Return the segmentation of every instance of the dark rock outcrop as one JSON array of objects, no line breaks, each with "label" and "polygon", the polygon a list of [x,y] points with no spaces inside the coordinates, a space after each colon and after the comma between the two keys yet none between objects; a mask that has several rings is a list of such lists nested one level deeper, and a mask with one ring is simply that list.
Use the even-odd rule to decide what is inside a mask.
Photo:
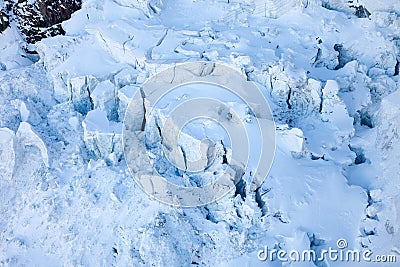
[{"label": "dark rock outcrop", "polygon": [[9,28],[9,18],[6,12],[2,10],[0,10],[0,32],[3,32],[8,26]]},{"label": "dark rock outcrop", "polygon": [[[82,0],[37,0],[33,1],[21,0],[8,0],[4,2],[7,10],[2,11],[0,21],[0,32],[9,26],[9,21],[14,20],[18,28],[28,43],[34,43],[46,37],[53,36],[65,33],[61,26],[61,22],[67,20],[71,17],[72,13],[80,9],[82,4]],[[3,14],[8,23],[6,24],[2,22]]]},{"label": "dark rock outcrop", "polygon": [[361,6],[354,7],[356,10],[355,15],[359,18],[369,18],[369,17],[371,14],[365,7],[361,5]]},{"label": "dark rock outcrop", "polygon": [[368,17],[372,14],[367,10],[367,8],[362,5],[359,4],[357,0],[356,2],[353,0],[349,0],[348,3],[350,8],[354,8],[355,9],[355,13],[354,14],[359,18],[370,18]]}]

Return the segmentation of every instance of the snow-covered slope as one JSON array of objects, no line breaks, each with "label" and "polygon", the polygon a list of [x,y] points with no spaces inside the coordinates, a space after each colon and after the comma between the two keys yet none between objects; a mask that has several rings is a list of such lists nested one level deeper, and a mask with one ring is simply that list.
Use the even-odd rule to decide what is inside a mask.
[{"label": "snow-covered slope", "polygon": [[[365,0],[350,4],[345,1],[299,1],[223,0],[205,1],[168,0],[135,1],[88,0],[61,25],[66,34],[40,40],[33,47],[38,53],[38,59],[32,58],[22,49],[24,42],[15,24],[0,34],[0,248],[0,266],[180,266],[198,265],[211,266],[313,266],[365,266],[366,262],[352,263],[328,260],[321,262],[259,262],[257,252],[265,247],[292,250],[312,249],[318,253],[330,247],[337,249],[337,239],[346,239],[349,249],[370,250],[376,255],[400,255],[399,157],[400,99],[399,94],[400,4],[397,0],[376,2]],[[276,124],[276,153],[269,175],[260,187],[254,188],[244,182],[237,183],[236,188],[217,202],[197,208],[177,208],[162,204],[146,195],[132,178],[124,158],[121,135],[124,116],[130,100],[149,77],[177,64],[199,60],[220,62],[238,71],[244,78],[255,83],[269,102]],[[202,137],[194,126],[185,133],[189,135],[183,142],[189,151]],[[355,12],[361,5],[371,14],[366,18]],[[178,97],[196,97],[195,90],[189,90]],[[387,266],[382,263],[369,263],[368,266]]]}]

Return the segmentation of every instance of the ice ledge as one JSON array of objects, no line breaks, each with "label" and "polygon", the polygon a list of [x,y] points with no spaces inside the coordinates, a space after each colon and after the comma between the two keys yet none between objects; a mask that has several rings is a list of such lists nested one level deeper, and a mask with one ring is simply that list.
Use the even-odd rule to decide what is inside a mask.
[{"label": "ice ledge", "polygon": [[26,122],[21,122],[18,129],[16,133],[11,130],[7,128],[0,128],[0,177],[6,180],[11,180],[14,172],[14,168],[18,162],[18,155],[26,154],[26,147],[31,146],[37,147],[40,151],[40,154],[44,164],[49,168],[49,163],[48,152],[45,144],[42,140],[33,130],[30,124]]},{"label": "ice ledge", "polygon": [[84,141],[87,148],[91,151],[98,157],[104,159],[110,157],[113,152],[118,159],[122,154],[122,141],[121,136],[122,128],[122,124],[110,121],[107,118],[107,112],[100,110],[96,109],[89,112],[85,118],[82,123],[84,131]]}]

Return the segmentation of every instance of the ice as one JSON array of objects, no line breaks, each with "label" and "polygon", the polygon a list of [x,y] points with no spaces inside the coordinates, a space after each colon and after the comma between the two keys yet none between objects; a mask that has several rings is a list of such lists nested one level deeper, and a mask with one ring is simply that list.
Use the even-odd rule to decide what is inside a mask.
[{"label": "ice", "polygon": [[109,157],[111,153],[116,153],[120,157],[122,153],[121,134],[122,126],[120,123],[110,122],[107,118],[106,112],[98,109],[90,111],[82,122],[82,124],[84,131],[84,140],[87,147],[90,150],[99,158],[105,158]]},{"label": "ice", "polygon": [[304,140],[303,133],[301,129],[295,128],[289,129],[287,125],[282,125],[284,126],[278,126],[279,131],[280,130],[281,137],[282,139],[280,144],[279,142],[279,148],[287,152],[302,153],[304,148],[303,145]]},{"label": "ice", "polygon": [[16,30],[11,28],[7,28],[4,32],[0,33],[0,74],[2,70],[3,71],[10,70],[26,66],[28,66],[33,63],[29,58],[24,50],[20,47],[21,38],[19,34]]},{"label": "ice", "polygon": [[0,128],[0,171],[2,179],[7,180],[11,180],[12,178],[13,173],[15,164],[15,149],[16,143],[15,136],[14,132],[7,128]]},{"label": "ice", "polygon": [[26,122],[22,121],[24,122],[21,122],[18,129],[16,133],[16,139],[19,145],[21,145],[23,148],[27,146],[33,146],[37,147],[40,151],[41,155],[43,161],[46,166],[49,166],[49,161],[47,148],[45,144],[42,140],[33,130],[30,124]]},{"label": "ice", "polygon": [[68,79],[68,87],[63,89],[69,90],[62,92],[66,94],[70,93],[69,99],[71,99],[74,105],[75,109],[79,112],[83,114],[87,113],[88,111],[92,109],[92,103],[91,94],[98,83],[97,79],[93,76],[81,76]]},{"label": "ice", "polygon": [[93,103],[93,108],[96,109],[102,110],[107,112],[107,117],[111,120],[115,120],[117,119],[116,108],[117,103],[115,95],[115,87],[113,83],[112,83],[108,80],[107,80],[97,84],[90,96],[91,100]]},{"label": "ice", "polygon": [[[377,213],[377,217],[381,219],[385,218],[385,226],[381,224],[377,227],[377,231],[381,232],[382,236],[377,237],[376,242],[373,246],[379,251],[389,250],[394,248],[394,244],[398,243],[400,239],[398,226],[395,222],[400,218],[398,212],[399,208],[398,180],[399,178],[398,160],[400,148],[398,129],[400,122],[399,111],[400,95],[398,90],[383,99],[380,108],[377,113],[378,120],[376,145],[380,152],[379,155],[382,159],[380,173],[377,181],[373,184],[378,185],[384,184],[383,189],[379,186],[374,188],[376,190],[371,192],[371,196],[377,204],[371,207],[372,213]],[[388,207],[377,210],[376,206],[384,203]],[[392,243],[386,241],[389,237],[396,241]]]},{"label": "ice", "polygon": [[125,87],[123,86],[134,84],[136,81],[139,74],[139,72],[138,70],[131,67],[128,67],[121,70],[121,71],[114,76],[115,84],[117,86],[120,88]]},{"label": "ice", "polygon": [[[38,51],[37,57],[24,51],[25,43],[14,24],[0,34],[0,210],[0,249],[0,265],[36,265],[179,266],[186,265],[215,266],[310,266],[314,263],[259,262],[256,252],[266,245],[287,250],[335,248],[338,238],[345,238],[353,249],[371,249],[374,254],[399,254],[400,235],[399,192],[400,123],[399,64],[400,6],[397,0],[378,1],[366,0],[354,1],[353,5],[365,7],[372,15],[361,19],[347,1],[335,0],[286,1],[236,0],[196,1],[174,0],[129,1],[123,0],[86,0],[70,20],[61,23],[66,35],[47,38],[29,47]],[[223,170],[221,162],[232,153],[226,134],[221,127],[209,122],[194,121],[186,126],[170,156],[178,161],[178,165],[196,169],[204,167],[212,156],[217,157],[210,169],[195,176],[181,173],[162,157],[160,139],[165,138],[164,146],[171,145],[169,138],[177,129],[172,128],[159,132],[155,123],[165,121],[165,114],[179,103],[191,98],[213,96],[228,105],[221,114],[234,110],[249,125],[255,119],[246,112],[246,106],[238,98],[215,87],[186,86],[162,97],[156,119],[146,121],[146,132],[142,131],[147,99],[140,92],[141,85],[156,73],[184,62],[197,60],[214,61],[228,65],[256,84],[269,103],[276,122],[276,154],[269,176],[258,188],[246,183],[247,172],[232,191],[217,202],[199,208],[181,209],[162,204],[148,197],[133,180],[122,154],[122,125],[128,105],[135,94],[140,96],[131,124],[138,134],[139,150],[128,151],[135,160],[133,170],[136,174],[164,171],[165,178],[186,186],[206,183]],[[259,148],[259,133],[248,126],[252,148]],[[206,138],[223,141],[224,145],[207,143]],[[315,266],[346,265],[328,261]],[[186,163],[201,159],[194,165]],[[369,265],[381,267],[380,262]]]},{"label": "ice", "polygon": [[132,85],[127,85],[118,90],[118,101],[119,99],[118,112],[119,118],[122,120],[124,118],[126,109],[130,101],[134,95],[139,89],[139,87]]},{"label": "ice", "polygon": [[322,90],[323,97],[322,108],[321,113],[322,111],[322,118],[325,122],[329,122],[336,126],[340,132],[339,134],[346,136],[352,135],[353,129],[353,119],[349,115],[347,111],[346,107],[342,100],[338,96],[339,88],[336,81],[328,80],[325,86]]},{"label": "ice", "polygon": [[26,106],[26,104],[22,101],[18,99],[16,100],[12,100],[11,103],[19,110],[21,118],[22,121],[27,122],[29,117],[30,113]]},{"label": "ice", "polygon": [[306,1],[292,1],[294,0],[286,1],[276,1],[270,0],[264,1],[260,0],[256,0],[254,1],[255,9],[255,13],[260,15],[264,15],[266,17],[277,18],[289,12],[293,9],[297,7],[301,7],[302,3],[303,2],[305,3]]},{"label": "ice", "polygon": [[68,122],[73,129],[77,130],[79,127],[79,119],[76,117],[73,117],[69,118]]}]

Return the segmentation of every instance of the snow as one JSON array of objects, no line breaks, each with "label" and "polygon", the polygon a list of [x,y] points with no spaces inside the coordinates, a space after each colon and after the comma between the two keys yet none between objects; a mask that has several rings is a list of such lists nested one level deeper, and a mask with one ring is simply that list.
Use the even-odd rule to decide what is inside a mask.
[{"label": "snow", "polygon": [[112,83],[108,80],[107,80],[99,83],[98,83],[93,91],[90,96],[90,98],[93,103],[94,110],[95,109],[99,109],[107,112],[107,117],[111,118],[117,116],[116,111],[116,104],[115,91],[114,84]]},{"label": "snow", "polygon": [[42,140],[33,130],[30,124],[26,122],[22,121],[20,124],[18,129],[16,133],[17,142],[21,145],[25,147],[28,146],[36,146],[40,151],[42,159],[46,166],[49,166],[49,162],[48,153],[45,143]]},{"label": "snow", "polygon": [[12,100],[11,103],[12,104],[19,110],[21,118],[22,121],[27,122],[29,117],[30,112],[29,111],[26,106],[26,104],[22,101],[18,99],[14,100]]},{"label": "snow", "polygon": [[14,132],[7,128],[1,128],[0,131],[0,167],[1,175],[2,179],[7,180],[11,179],[12,177],[13,172],[15,164],[15,136]]},{"label": "snow", "polygon": [[104,111],[97,109],[90,111],[82,122],[84,133],[84,140],[86,144],[87,148],[94,152],[97,157],[104,158],[109,157],[111,153],[115,153],[122,154],[120,141],[121,139],[122,125],[119,123],[111,122],[107,119],[107,115]]},{"label": "snow", "polygon": [[7,28],[4,32],[0,33],[0,71],[4,71],[22,67],[28,66],[33,63],[27,56],[27,55],[21,47],[22,40],[18,33],[12,28]]},{"label": "snow", "polygon": [[[394,75],[399,61],[400,7],[398,0],[379,1],[361,0],[355,4],[365,6],[372,15],[368,18],[357,18],[347,1],[332,0],[288,1],[231,0],[199,1],[169,0],[134,1],[87,0],[71,19],[62,23],[67,35],[47,38],[35,44],[39,60],[24,53],[22,40],[14,24],[0,35],[0,172],[0,265],[11,266],[29,265],[181,266],[193,265],[210,266],[310,266],[314,263],[259,262],[257,252],[266,246],[292,250],[336,248],[337,239],[345,238],[349,249],[370,250],[376,255],[400,255],[400,165],[400,104],[399,75]],[[183,62],[214,61],[232,68],[245,80],[253,81],[261,92],[253,102],[266,98],[275,121],[276,147],[272,168],[259,188],[247,182],[262,150],[262,138],[254,119],[266,119],[263,105],[250,113],[247,103],[230,91],[213,84],[195,83],[175,87],[158,102],[152,118],[143,110],[163,88],[143,97],[142,85],[162,70],[172,71]],[[224,156],[229,161],[236,150],[228,132],[243,125],[249,137],[240,139],[242,146],[249,140],[251,151],[245,174],[236,187],[216,202],[199,207],[181,208],[165,205],[147,195],[128,170],[127,159],[134,159],[132,168],[137,175],[160,172],[172,183],[189,187],[210,184],[224,169]],[[174,140],[177,125],[189,116],[200,112],[203,107],[218,110],[221,117],[234,113],[237,124],[228,127],[219,120],[195,119],[184,125],[178,139]],[[124,156],[123,130],[135,131],[139,148]],[[168,115],[180,109],[188,110],[172,123],[167,120]],[[205,106],[192,100],[212,98],[216,106]],[[327,261],[314,266],[347,266],[348,263]],[[172,126],[160,134],[156,126],[166,123]],[[179,170],[161,156],[174,158]],[[197,174],[186,173],[185,169],[196,170],[210,168]],[[131,117],[125,117],[129,105],[135,107]],[[124,129],[124,120],[131,120],[132,129]],[[179,150],[165,148],[172,145],[180,146]],[[380,263],[368,263],[372,266],[387,266]],[[146,116],[146,132],[141,131]],[[177,81],[167,78],[172,87]],[[353,266],[366,266],[363,261]],[[317,246],[314,239],[323,240]],[[137,101],[129,104],[136,95]]]}]

